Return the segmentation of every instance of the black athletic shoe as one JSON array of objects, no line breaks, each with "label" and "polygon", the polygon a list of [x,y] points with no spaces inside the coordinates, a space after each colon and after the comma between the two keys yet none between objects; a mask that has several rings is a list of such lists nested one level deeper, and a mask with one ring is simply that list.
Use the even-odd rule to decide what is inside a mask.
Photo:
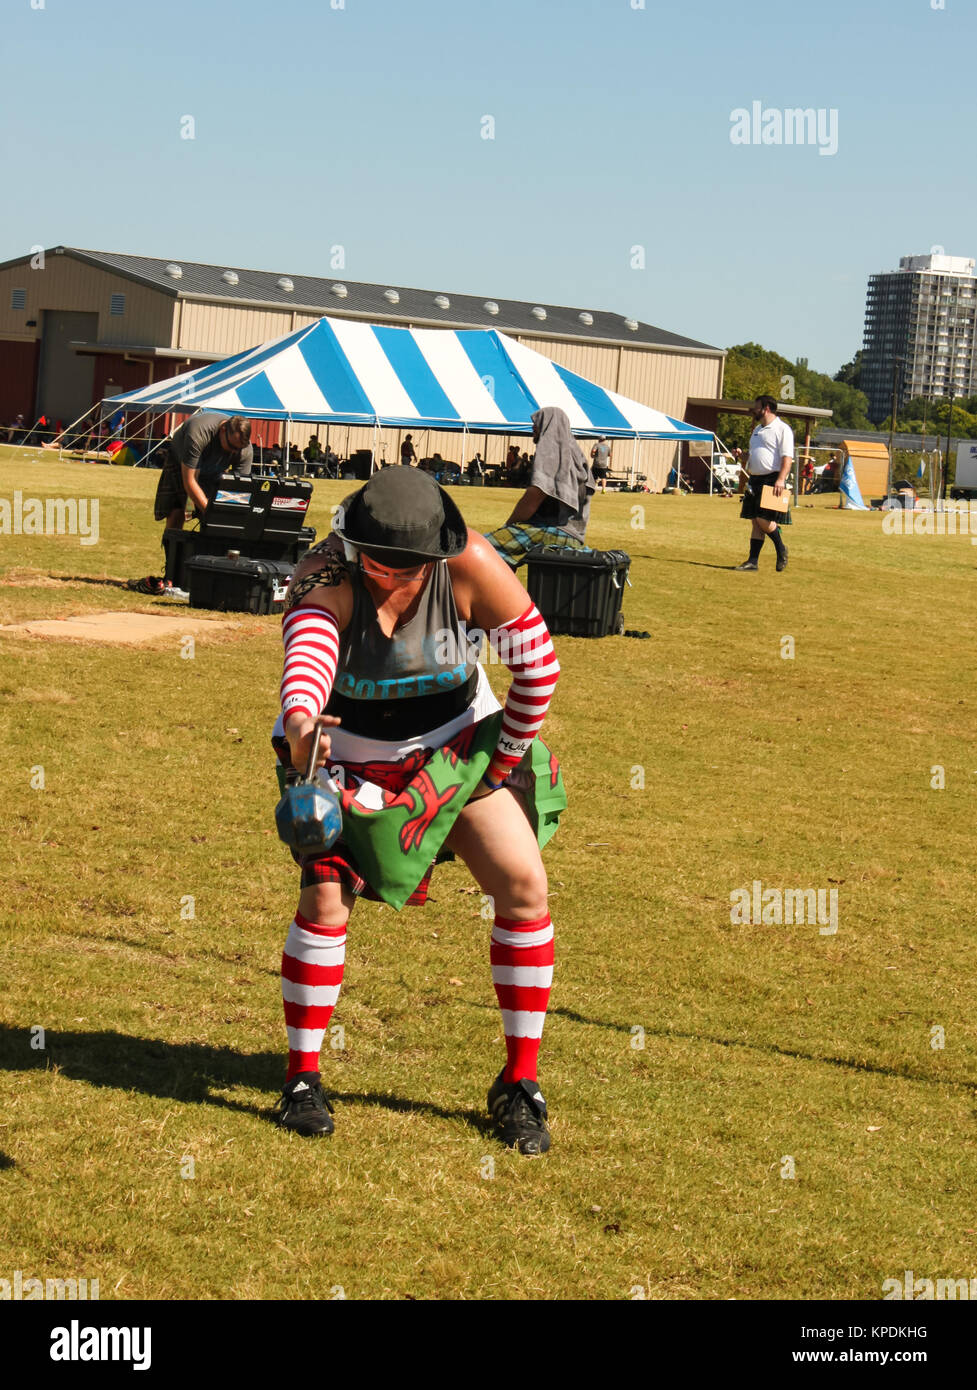
[{"label": "black athletic shoe", "polygon": [[499,1135],[505,1145],[527,1155],[546,1153],[550,1146],[550,1135],[546,1125],[547,1107],[537,1082],[526,1078],[514,1083],[504,1083],[504,1068],[491,1087],[487,1099],[488,1109],[494,1120]]},{"label": "black athletic shoe", "polygon": [[329,1135],[334,1131],[332,1108],[324,1093],[319,1072],[303,1072],[293,1077],[286,1085],[279,1103],[280,1110],[275,1119],[279,1126],[307,1136]]},{"label": "black athletic shoe", "polygon": [[788,559],[788,551],[785,545],[782,554],[778,555],[776,563],[776,571],[781,572],[787,567]]},{"label": "black athletic shoe", "polygon": [[758,565],[757,561],[748,559],[747,561],[733,568],[737,571],[758,571]]}]

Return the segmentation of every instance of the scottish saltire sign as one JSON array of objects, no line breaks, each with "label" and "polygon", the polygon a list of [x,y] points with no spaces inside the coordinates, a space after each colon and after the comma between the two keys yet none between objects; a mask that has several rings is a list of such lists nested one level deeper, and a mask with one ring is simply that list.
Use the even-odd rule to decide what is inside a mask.
[{"label": "scottish saltire sign", "polygon": [[839,486],[845,501],[846,509],[868,510],[862,498],[853,466],[849,458],[845,463],[842,473]]}]

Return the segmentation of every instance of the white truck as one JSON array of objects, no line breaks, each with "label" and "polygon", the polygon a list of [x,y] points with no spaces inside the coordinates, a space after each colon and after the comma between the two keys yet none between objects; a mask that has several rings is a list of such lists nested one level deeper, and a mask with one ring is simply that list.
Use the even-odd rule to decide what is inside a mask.
[{"label": "white truck", "polygon": [[951,493],[951,497],[963,499],[977,495],[977,441],[962,440],[957,443],[955,481]]}]

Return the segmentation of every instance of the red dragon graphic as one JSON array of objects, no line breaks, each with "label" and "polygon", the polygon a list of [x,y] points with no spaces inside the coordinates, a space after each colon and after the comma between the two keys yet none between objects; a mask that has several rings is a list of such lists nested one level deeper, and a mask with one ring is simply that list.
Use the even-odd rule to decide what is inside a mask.
[{"label": "red dragon graphic", "polygon": [[356,793],[354,789],[345,789],[342,794],[343,811],[352,809],[360,816],[376,815],[400,806],[418,812],[406,820],[399,833],[399,844],[404,855],[420,849],[426,834],[441,808],[454,798],[461,786],[459,781],[439,793],[428,771],[423,768],[407,786],[397,791],[383,789],[381,793],[382,806],[374,808],[353,805]]}]

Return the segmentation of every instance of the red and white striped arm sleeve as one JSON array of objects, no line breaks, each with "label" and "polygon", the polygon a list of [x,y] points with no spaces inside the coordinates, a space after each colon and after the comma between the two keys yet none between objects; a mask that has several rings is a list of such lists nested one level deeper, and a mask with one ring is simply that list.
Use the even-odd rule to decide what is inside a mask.
[{"label": "red and white striped arm sleeve", "polygon": [[498,784],[521,760],[541,728],[559,676],[560,668],[547,626],[533,603],[523,614],[493,630],[489,635],[492,645],[513,676],[504,706],[499,741],[486,773],[486,781]]},{"label": "red and white striped arm sleeve", "polygon": [[298,607],[285,614],[283,621],[284,667],[280,692],[284,719],[297,710],[313,720],[325,709],[333,684],[339,655],[339,631],[336,619],[331,612],[315,607]]}]

